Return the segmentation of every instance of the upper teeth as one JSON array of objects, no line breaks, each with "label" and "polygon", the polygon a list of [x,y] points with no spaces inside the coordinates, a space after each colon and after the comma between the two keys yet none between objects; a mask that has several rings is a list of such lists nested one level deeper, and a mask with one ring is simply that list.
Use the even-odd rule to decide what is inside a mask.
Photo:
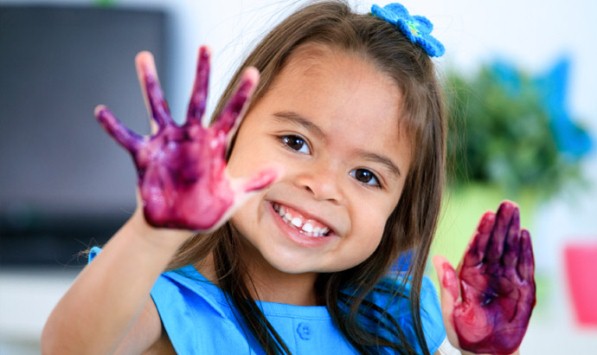
[{"label": "upper teeth", "polygon": [[320,237],[325,235],[329,232],[329,228],[325,227],[317,227],[313,225],[320,223],[309,219],[305,220],[303,216],[298,215],[294,216],[283,206],[274,203],[274,208],[284,221],[294,226],[299,229],[305,234],[315,237]]}]

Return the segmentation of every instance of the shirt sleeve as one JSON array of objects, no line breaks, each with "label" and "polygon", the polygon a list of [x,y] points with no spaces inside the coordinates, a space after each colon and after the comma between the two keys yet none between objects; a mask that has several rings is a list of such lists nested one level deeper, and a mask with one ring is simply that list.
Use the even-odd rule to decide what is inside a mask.
[{"label": "shirt sleeve", "polygon": [[424,334],[430,353],[434,354],[440,347],[440,346],[447,338],[438,296],[434,286],[430,279],[428,277],[424,277],[421,289],[421,299],[420,303],[421,311],[421,320]]},{"label": "shirt sleeve", "polygon": [[[399,274],[396,278],[388,278],[384,280],[378,285],[377,292],[373,293],[374,303],[383,309],[389,312],[396,321],[406,339],[417,353],[422,353],[422,347],[417,338],[412,313],[409,295],[412,284],[409,282],[403,283],[403,280]],[[446,332],[443,324],[443,320],[439,300],[436,292],[431,280],[427,277],[423,277],[420,293],[420,317],[423,335],[428,349],[431,354],[435,354],[438,350],[446,338]],[[379,334],[389,339],[393,339],[392,331],[388,332],[387,328],[376,326],[374,321],[372,324],[367,324],[372,328],[376,328]],[[396,287],[400,287],[402,296],[396,294]]]},{"label": "shirt sleeve", "polygon": [[[374,291],[367,298],[384,311],[390,313],[406,340],[414,349],[416,353],[422,353],[422,347],[417,338],[413,318],[410,299],[409,295],[411,291],[412,282],[405,282],[401,273],[381,280]],[[419,298],[420,317],[423,335],[428,349],[431,354],[435,354],[446,339],[446,332],[444,327],[442,314],[438,296],[432,282],[428,277],[423,277]],[[392,330],[393,326],[385,322],[379,322],[379,314],[371,313],[361,318],[363,326],[373,330],[383,337],[398,342],[403,341],[398,339]]]}]

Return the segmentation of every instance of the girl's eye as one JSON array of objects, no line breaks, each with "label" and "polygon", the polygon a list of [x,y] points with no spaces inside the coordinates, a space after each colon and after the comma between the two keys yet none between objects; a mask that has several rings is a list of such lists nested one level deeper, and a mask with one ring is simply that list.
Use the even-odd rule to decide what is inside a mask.
[{"label": "girl's eye", "polygon": [[281,137],[281,139],[282,143],[289,148],[300,153],[305,154],[310,154],[310,150],[308,145],[305,140],[301,137],[296,135],[285,135]]},{"label": "girl's eye", "polygon": [[371,186],[381,188],[381,184],[380,184],[379,180],[375,174],[369,170],[360,168],[360,169],[351,170],[350,175],[358,181],[369,186]]}]

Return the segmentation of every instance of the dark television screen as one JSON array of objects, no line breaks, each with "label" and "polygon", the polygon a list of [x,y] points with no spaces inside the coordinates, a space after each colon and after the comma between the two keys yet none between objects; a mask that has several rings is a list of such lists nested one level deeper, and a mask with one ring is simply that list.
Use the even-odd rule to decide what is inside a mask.
[{"label": "dark television screen", "polygon": [[148,131],[147,117],[134,67],[134,57],[140,50],[149,50],[154,54],[162,83],[166,92],[168,82],[166,37],[167,16],[163,11],[114,8],[48,6],[0,6],[0,265],[37,264],[71,265],[81,263],[72,256],[92,244],[105,242],[128,217],[135,206],[135,174],[131,158],[101,128],[93,116],[93,109],[98,104],[106,104],[127,125],[143,135]]}]

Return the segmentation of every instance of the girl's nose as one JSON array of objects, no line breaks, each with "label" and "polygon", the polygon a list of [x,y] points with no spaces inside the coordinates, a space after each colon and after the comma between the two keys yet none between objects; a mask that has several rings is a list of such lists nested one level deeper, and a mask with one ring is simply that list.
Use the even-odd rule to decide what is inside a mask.
[{"label": "girl's nose", "polygon": [[297,179],[297,183],[303,188],[310,192],[316,200],[323,201],[331,201],[336,203],[342,201],[341,176],[339,170],[328,164],[321,164],[317,167],[313,167],[307,171],[302,172]]}]

